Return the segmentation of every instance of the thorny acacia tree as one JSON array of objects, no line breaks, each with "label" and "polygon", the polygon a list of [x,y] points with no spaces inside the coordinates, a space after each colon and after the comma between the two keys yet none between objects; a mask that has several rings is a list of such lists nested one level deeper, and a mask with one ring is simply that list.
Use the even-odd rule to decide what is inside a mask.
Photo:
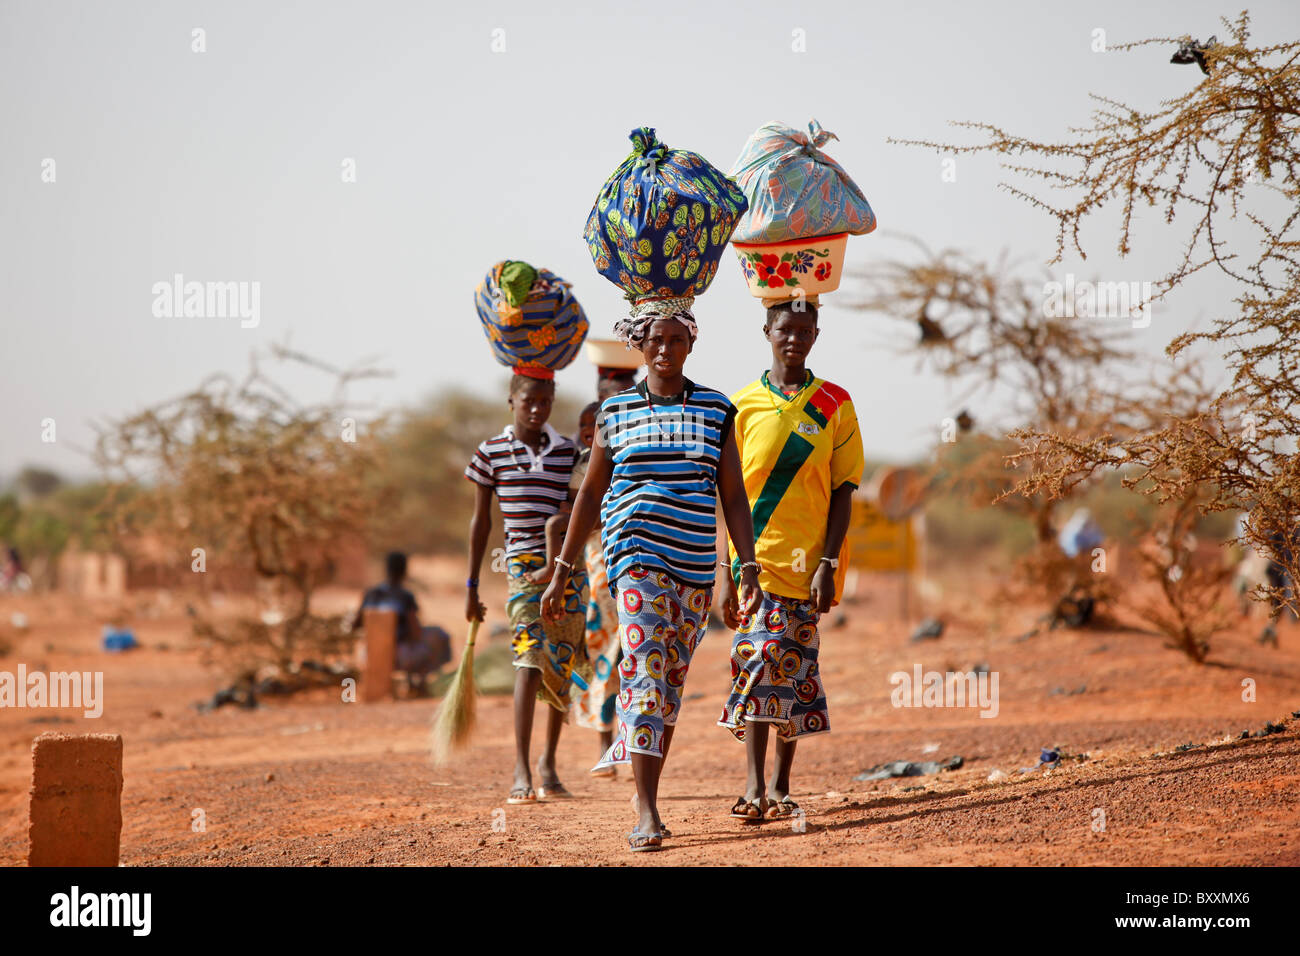
[{"label": "thorny acacia tree", "polygon": [[[1132,360],[1121,332],[1100,329],[1072,313],[1053,315],[1043,308],[1041,286],[1013,273],[1004,256],[990,265],[950,249],[935,254],[913,239],[923,255],[919,262],[892,260],[865,272],[866,297],[853,305],[916,325],[919,336],[916,346],[923,363],[942,375],[968,384],[961,402],[981,391],[1001,387],[1011,396],[1015,423],[1046,432],[1091,432],[1105,424],[1095,386],[1099,373]],[[939,443],[930,478],[931,491],[956,494],[983,508],[994,504],[1029,521],[1036,545],[1021,561],[1013,578],[1033,588],[1039,599],[1055,602],[1075,586],[1085,582],[1094,599],[1110,597],[1099,589],[1110,581],[1089,573],[1090,556],[1068,559],[1056,545],[1057,512],[1063,501],[1085,483],[1082,479],[1059,493],[1009,494],[1030,475],[1027,466],[1008,467],[1007,457],[1016,449],[1011,441],[990,430],[974,431],[959,441],[955,433]],[[973,426],[957,417],[951,425]]]},{"label": "thorny acacia tree", "polygon": [[[1121,214],[1118,252],[1127,255],[1136,240],[1133,213],[1143,205],[1162,209],[1167,224],[1187,222],[1181,258],[1155,286],[1163,298],[1200,270],[1215,269],[1238,283],[1237,314],[1218,319],[1209,331],[1179,334],[1166,349],[1175,358],[1199,341],[1220,350],[1228,363],[1232,379],[1193,413],[1127,436],[1093,435],[1064,428],[1026,428],[1015,434],[1021,448],[1011,461],[1032,471],[1017,487],[1023,495],[1060,494],[1082,477],[1124,465],[1148,479],[1151,493],[1161,502],[1178,501],[1191,485],[1204,483],[1198,511],[1248,510],[1245,541],[1280,558],[1294,579],[1300,576],[1300,548],[1275,548],[1276,542],[1292,538],[1300,518],[1300,471],[1295,442],[1300,433],[1300,64],[1300,41],[1253,47],[1247,12],[1224,22],[1227,40],[1201,49],[1208,76],[1188,71],[1189,91],[1146,112],[1100,96],[1091,126],[1060,142],[1037,142],[986,123],[956,123],[985,135],[987,142],[975,145],[901,141],[952,153],[989,152],[1012,158],[1003,164],[1010,172],[1070,197],[1059,206],[1024,187],[1003,183],[1005,189],[1058,219],[1056,262],[1061,261],[1067,242],[1082,256],[1079,228],[1088,217],[1117,206]],[[1189,43],[1186,38],[1153,38],[1112,48],[1127,51]],[[1253,236],[1249,242],[1229,242],[1229,224]]]},{"label": "thorny acacia tree", "polygon": [[339,370],[279,346],[271,356],[326,372],[337,381],[332,398],[315,404],[301,405],[262,371],[262,361],[254,354],[247,376],[238,382],[224,375],[211,376],[190,393],[100,428],[95,454],[98,465],[120,480],[119,488],[138,491],[117,510],[117,532],[125,541],[141,534],[153,535],[186,571],[195,566],[194,548],[203,548],[203,565],[250,571],[267,584],[277,605],[272,614],[222,624],[200,615],[194,633],[245,675],[265,663],[289,670],[306,655],[326,656],[343,650],[341,619],[312,614],[311,593],[331,578],[336,560],[363,535],[373,509],[384,502],[383,490],[370,480],[379,469],[379,449],[363,430],[350,423],[345,391],[350,382],[380,374],[370,368]]}]

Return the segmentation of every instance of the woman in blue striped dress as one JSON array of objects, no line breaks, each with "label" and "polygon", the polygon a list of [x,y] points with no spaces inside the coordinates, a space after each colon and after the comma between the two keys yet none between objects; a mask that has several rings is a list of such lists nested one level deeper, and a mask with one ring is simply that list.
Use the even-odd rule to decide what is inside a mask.
[{"label": "woman in blue striped dress", "polygon": [[633,851],[657,849],[667,834],[657,808],[658,783],[681,706],[682,692],[691,657],[704,632],[717,569],[716,504],[720,498],[728,532],[741,559],[741,613],[752,614],[761,602],[751,516],[733,430],[735,408],[725,394],[689,381],[682,370],[698,332],[687,301],[669,299],[640,304],[615,326],[615,334],[645,355],[648,375],[638,386],[609,397],[602,405],[587,475],[576,498],[555,575],[542,599],[542,616],[554,620],[562,614],[564,584],[597,520],[603,523],[602,548],[619,617],[622,652],[617,728],[613,743],[596,768],[630,762],[637,787],[639,821],[628,842]]}]

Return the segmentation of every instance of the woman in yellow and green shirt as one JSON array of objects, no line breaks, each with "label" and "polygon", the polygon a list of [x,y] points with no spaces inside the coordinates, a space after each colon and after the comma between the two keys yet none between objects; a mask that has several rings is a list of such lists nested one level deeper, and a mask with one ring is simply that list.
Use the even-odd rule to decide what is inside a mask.
[{"label": "woman in yellow and green shirt", "polygon": [[[731,815],[750,822],[791,816],[800,808],[790,797],[790,772],[798,738],[829,731],[826,698],[818,666],[819,617],[837,603],[845,577],[852,492],[860,482],[865,463],[856,413],[847,391],[814,375],[804,364],[819,333],[816,307],[781,305],[769,309],[763,330],[772,347],[772,368],[731,397],[736,409],[735,434],[752,515],[763,600],[756,614],[741,616],[732,575],[724,577],[721,599],[726,624],[736,630],[731,655],[731,687],[719,722],[747,744],[748,773],[746,791],[732,808]],[[774,778],[765,783],[766,751],[770,725],[776,729]],[[737,560],[731,550],[733,572]]]}]

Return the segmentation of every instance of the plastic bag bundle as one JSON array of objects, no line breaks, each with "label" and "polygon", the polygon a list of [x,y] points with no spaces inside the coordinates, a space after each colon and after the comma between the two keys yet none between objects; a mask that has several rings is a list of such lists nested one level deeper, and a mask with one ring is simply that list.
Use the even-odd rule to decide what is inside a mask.
[{"label": "plastic bag bundle", "polygon": [[731,180],[695,152],[669,148],[657,139],[654,128],[642,127],[629,134],[634,149],[601,188],[583,233],[598,272],[621,288],[632,303],[654,299],[689,298],[701,295],[713,281],[723,251],[748,205],[744,195]]},{"label": "plastic bag bundle", "polygon": [[475,290],[475,306],[496,361],[520,373],[547,378],[571,363],[580,349],[588,331],[588,321],[568,282],[545,269],[537,269],[523,262],[507,260],[495,264]]},{"label": "plastic bag bundle", "polygon": [[741,242],[774,243],[819,236],[871,233],[876,227],[876,218],[864,194],[837,162],[819,149],[834,136],[813,119],[805,131],[774,122],[764,124],[750,136],[733,167],[732,176],[743,191],[749,206],[735,232],[734,239]]}]

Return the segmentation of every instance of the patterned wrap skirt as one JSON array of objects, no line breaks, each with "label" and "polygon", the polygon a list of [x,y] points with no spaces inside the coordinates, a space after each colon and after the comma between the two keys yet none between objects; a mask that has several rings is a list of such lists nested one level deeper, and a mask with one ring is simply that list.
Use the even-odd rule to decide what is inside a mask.
[{"label": "patterned wrap skirt", "polygon": [[586,627],[587,650],[595,673],[579,700],[575,713],[576,723],[580,726],[601,732],[614,730],[614,715],[619,689],[616,668],[621,655],[618,614],[614,598],[610,595],[599,532],[589,538],[585,551],[590,597],[587,608]]},{"label": "patterned wrap skirt", "polygon": [[556,624],[546,625],[540,616],[540,599],[547,585],[534,585],[522,576],[546,564],[544,555],[530,553],[507,557],[507,593],[506,612],[513,630],[514,667],[538,669],[543,676],[536,698],[567,714],[570,706],[589,685],[593,671],[587,652],[585,637],[587,583],[585,570],[577,567],[570,576],[564,594],[565,612]]},{"label": "patterned wrap skirt", "polygon": [[818,668],[819,639],[818,622],[820,616],[811,602],[766,593],[756,614],[744,619],[733,640],[731,659],[731,689],[718,724],[731,730],[738,739],[744,740],[745,721],[772,722],[779,736],[788,740],[829,731],[827,703]]},{"label": "patterned wrap skirt", "polygon": [[676,723],[681,707],[682,693],[691,659],[704,633],[713,589],[697,589],[678,583],[666,573],[633,568],[616,581],[616,597],[622,658],[618,666],[620,686],[616,710],[617,724],[613,744],[593,770],[629,762],[632,753],[663,757],[662,742],[665,728]]}]

